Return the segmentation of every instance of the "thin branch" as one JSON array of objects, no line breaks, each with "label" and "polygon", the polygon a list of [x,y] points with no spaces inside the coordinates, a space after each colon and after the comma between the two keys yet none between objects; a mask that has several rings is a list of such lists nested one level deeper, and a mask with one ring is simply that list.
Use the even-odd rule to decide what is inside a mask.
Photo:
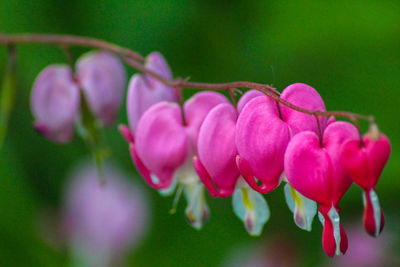
[{"label": "thin branch", "polygon": [[88,47],[97,48],[113,52],[117,54],[122,56],[131,58],[137,61],[143,61],[144,59],[140,54],[131,50],[108,42],[93,38],[79,36],[69,35],[45,34],[14,34],[10,35],[6,34],[0,34],[0,43],[5,44],[21,43],[19,44],[28,43],[50,44],[61,45],[70,45]]},{"label": "thin branch", "polygon": [[79,46],[95,48],[106,50],[114,53],[120,56],[128,65],[141,72],[150,75],[161,82],[169,86],[177,88],[188,88],[214,90],[224,90],[228,91],[232,88],[237,88],[256,89],[280,103],[296,111],[315,116],[334,116],[347,118],[352,120],[357,119],[366,120],[373,124],[374,116],[366,115],[343,111],[321,111],[309,110],[295,105],[281,98],[279,93],[276,89],[269,85],[243,81],[224,83],[206,83],[190,82],[186,79],[169,80],[150,70],[143,65],[144,58],[138,53],[129,49],[98,39],[79,36],[50,34],[0,34],[0,44],[25,44],[29,43],[50,44],[54,44],[60,46]]}]

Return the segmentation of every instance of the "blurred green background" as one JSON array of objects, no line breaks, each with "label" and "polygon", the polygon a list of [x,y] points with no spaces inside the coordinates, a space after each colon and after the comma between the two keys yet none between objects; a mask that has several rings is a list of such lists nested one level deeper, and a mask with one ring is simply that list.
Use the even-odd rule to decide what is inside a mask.
[{"label": "blurred green background", "polygon": [[[316,88],[322,96],[329,110],[344,110],[375,115],[380,128],[391,139],[393,152],[377,188],[381,203],[386,215],[387,230],[391,230],[397,242],[393,249],[399,251],[400,127],[400,1],[370,1],[366,0],[348,1],[254,1],[250,0],[222,1],[171,1],[61,0],[0,0],[0,32],[7,33],[35,32],[86,35],[103,39],[128,47],[144,55],[157,49],[166,57],[176,77],[191,77],[192,81],[219,82],[246,80],[271,84],[281,90],[291,83],[304,82]],[[29,105],[29,95],[34,78],[47,64],[66,61],[62,52],[52,46],[18,46],[17,101],[0,158],[0,266],[64,266],[69,256],[43,241],[38,230],[38,221],[45,210],[57,210],[60,206],[67,171],[88,153],[79,137],[68,145],[58,146],[39,136],[31,129],[32,117]],[[321,245],[321,226],[316,218],[311,234],[300,230],[293,224],[292,215],[285,204],[282,185],[266,197],[272,214],[260,238],[249,237],[240,221],[233,215],[230,199],[209,199],[211,214],[210,220],[201,231],[194,230],[185,222],[183,200],[176,215],[168,215],[173,198],[163,198],[155,191],[149,189],[153,210],[151,229],[140,247],[131,253],[128,260],[129,266],[218,266],[230,249],[243,243],[268,243],[270,236],[281,237],[292,243],[300,258],[299,266],[316,266],[325,259]],[[106,130],[106,140],[113,152],[112,157],[132,178],[144,184],[132,165],[126,144],[116,129]],[[344,227],[354,221],[361,221],[362,207],[360,190],[353,185],[341,202]],[[5,48],[0,49],[0,71],[4,72],[6,65]],[[125,112],[122,108],[119,122],[127,122]],[[73,49],[75,57],[87,50]],[[135,72],[127,68],[129,75]],[[185,94],[189,95],[194,92],[189,90]]]}]

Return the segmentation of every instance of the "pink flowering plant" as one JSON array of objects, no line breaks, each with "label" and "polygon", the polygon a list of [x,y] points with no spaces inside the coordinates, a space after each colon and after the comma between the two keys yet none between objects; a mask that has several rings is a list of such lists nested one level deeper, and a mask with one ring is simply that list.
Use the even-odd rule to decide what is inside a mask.
[{"label": "pink flowering plant", "polygon": [[[69,65],[50,65],[41,72],[34,83],[31,98],[32,113],[35,119],[34,128],[41,134],[56,143],[65,143],[71,140],[76,130],[89,144],[97,163],[101,168],[100,133],[103,128],[114,126],[125,94],[125,72],[121,61],[139,71],[130,79],[126,96],[127,125],[121,124],[118,128],[128,145],[133,164],[146,183],[164,196],[175,194],[173,212],[182,192],[187,202],[185,213],[188,222],[195,228],[200,230],[209,217],[210,209],[206,202],[207,196],[222,198],[232,197],[233,210],[251,236],[259,236],[271,213],[265,198],[283,182],[283,191],[288,207],[293,214],[294,223],[303,230],[311,231],[313,219],[317,213],[323,226],[322,237],[322,247],[328,256],[344,254],[348,246],[348,239],[340,218],[340,201],[353,183],[363,189],[364,217],[364,226],[368,234],[377,237],[383,229],[384,217],[375,188],[391,152],[390,142],[386,136],[380,132],[373,116],[341,111],[327,111],[323,99],[315,89],[303,83],[296,83],[288,86],[281,92],[268,85],[249,82],[236,82],[216,84],[191,82],[187,79],[173,78],[172,72],[165,58],[159,52],[152,52],[146,57],[128,49],[99,40],[83,37],[56,35],[5,35],[1,34],[0,43],[11,47],[20,43],[45,43],[62,45],[68,55],[68,46],[79,45],[99,49],[84,55]],[[207,90],[196,93],[185,101],[182,92],[186,88]],[[359,121],[368,121],[369,131],[363,136]],[[242,95],[237,103],[237,94]],[[226,91],[225,95],[216,91]]]}]

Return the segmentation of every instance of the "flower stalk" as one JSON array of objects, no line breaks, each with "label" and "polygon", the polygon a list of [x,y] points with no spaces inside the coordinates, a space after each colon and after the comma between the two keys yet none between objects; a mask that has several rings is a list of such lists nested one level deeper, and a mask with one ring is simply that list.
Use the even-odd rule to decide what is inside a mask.
[{"label": "flower stalk", "polygon": [[0,91],[1,89],[0,96],[1,94],[0,103],[0,147],[1,149],[6,134],[8,121],[12,110],[14,105],[15,91],[15,78],[16,68],[17,54],[15,45],[11,44],[7,44],[8,64],[1,86]]},{"label": "flower stalk", "polygon": [[100,49],[112,52],[120,56],[124,60],[126,64],[143,73],[149,75],[168,86],[179,88],[188,88],[214,90],[228,91],[232,88],[256,89],[262,92],[269,97],[290,108],[299,112],[315,116],[322,116],[329,117],[331,116],[347,118],[351,120],[357,119],[369,121],[371,123],[375,122],[373,115],[366,115],[343,111],[329,111],[309,110],[295,105],[280,98],[279,93],[276,89],[269,85],[245,81],[241,81],[225,83],[205,83],[191,82],[186,79],[169,80],[149,69],[143,65],[144,57],[138,53],[127,48],[122,47],[112,43],[93,38],[70,35],[44,34],[0,34],[0,44],[10,45],[11,44],[28,44],[32,43],[45,44],[51,44],[59,46],[80,46]]}]

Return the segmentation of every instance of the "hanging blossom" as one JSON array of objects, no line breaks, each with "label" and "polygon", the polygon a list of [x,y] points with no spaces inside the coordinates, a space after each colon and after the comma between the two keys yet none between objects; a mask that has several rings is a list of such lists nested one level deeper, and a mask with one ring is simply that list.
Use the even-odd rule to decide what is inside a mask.
[{"label": "hanging blossom", "polygon": [[384,216],[380,206],[378,197],[375,191],[375,187],[391,152],[391,147],[388,139],[384,134],[380,133],[376,124],[373,123],[368,133],[363,136],[362,141],[355,137],[353,140],[349,140],[344,144],[340,155],[341,163],[347,171],[355,183],[363,189],[364,217],[363,219],[365,228],[368,233],[373,236],[378,236],[382,231],[384,224]]},{"label": "hanging blossom", "polygon": [[[196,173],[192,164],[192,157],[197,155],[197,140],[201,124],[208,113],[213,107],[219,104],[228,102],[224,96],[214,92],[202,92],[196,94],[181,107],[175,102],[177,98],[174,89],[163,84],[148,75],[135,74],[131,80],[128,91],[127,104],[129,127],[122,125],[118,128],[130,145],[130,150],[133,162],[140,173],[148,184],[159,191],[163,195],[171,195],[179,183],[178,198],[181,190],[183,190],[188,203],[186,210],[186,217],[192,226],[199,229],[208,218],[209,212],[204,193],[204,188]],[[172,74],[164,58],[158,53],[151,53],[146,60],[146,66],[153,71],[166,78],[171,79]]]},{"label": "hanging blossom", "polygon": [[151,107],[144,113],[139,122],[136,129],[134,138],[126,132],[126,128],[120,128],[130,142],[130,150],[133,161],[138,170],[149,185],[158,190],[163,194],[167,195],[173,192],[175,187],[179,183],[183,188],[188,204],[186,211],[186,215],[192,226],[199,229],[207,219],[209,212],[204,193],[204,188],[196,173],[192,164],[192,157],[197,155],[197,140],[200,127],[207,113],[215,106],[221,103],[228,102],[224,96],[214,92],[201,92],[196,94],[186,102],[182,109],[178,104],[171,102],[161,102]]},{"label": "hanging blossom", "polygon": [[[116,119],[123,98],[125,79],[125,72],[121,63],[115,56],[107,52],[95,51],[82,56],[76,63],[76,71],[75,78],[71,68],[67,65],[58,65],[54,64],[47,67],[39,74],[34,83],[31,98],[31,106],[32,112],[35,118],[34,127],[39,133],[57,143],[65,143],[69,141],[73,138],[76,123],[80,120],[81,104],[86,100],[91,111],[104,126],[112,126]],[[84,99],[80,96],[84,95]]]},{"label": "hanging blossom", "polygon": [[95,116],[99,118],[103,125],[109,127],[113,125],[117,117],[123,99],[126,80],[126,75],[123,66],[117,57],[107,52],[99,51],[92,51],[80,57],[76,64],[76,79],[81,88],[90,107]]},{"label": "hanging blossom", "polygon": [[35,120],[33,127],[42,135],[57,143],[64,143],[69,141],[73,137],[74,131],[74,125],[79,115],[80,93],[78,85],[74,82],[71,69],[66,65],[50,65],[43,70],[37,77],[32,91],[31,100],[31,107]]},{"label": "hanging blossom", "polygon": [[[136,126],[144,112],[150,107],[159,102],[164,101],[177,102],[177,97],[174,88],[165,85],[149,75],[134,74],[129,82],[127,98],[127,112],[130,130],[134,133],[136,128]],[[164,57],[159,52],[151,52],[145,60],[145,67],[167,79],[172,79],[172,73]]]},{"label": "hanging blossom", "polygon": [[144,190],[130,181],[116,168],[109,164],[104,165],[103,174],[107,181],[107,185],[100,185],[97,168],[89,164],[82,164],[73,171],[65,191],[63,214],[63,228],[70,249],[73,262],[78,266],[120,266],[129,251],[139,244],[145,234],[150,217],[150,212],[146,195]]},{"label": "hanging blossom", "polygon": [[238,114],[246,103],[254,97],[259,96],[258,91],[249,91],[239,100],[237,111],[230,103],[223,103],[216,106],[208,113],[200,129],[198,140],[198,155],[193,158],[193,164],[201,180],[212,197],[227,197],[233,194],[233,209],[237,216],[243,221],[248,232],[252,235],[260,235],[262,231],[263,226],[269,218],[270,212],[266,202],[261,194],[251,189],[243,179],[240,174],[236,164],[237,149],[235,143],[235,133]]},{"label": "hanging blossom", "polygon": [[320,136],[311,131],[305,131],[298,134],[290,141],[285,156],[285,171],[289,184],[303,195],[319,203],[319,211],[322,215],[321,219],[324,226],[322,240],[323,247],[328,256],[338,255],[346,252],[348,245],[347,237],[343,228],[340,222],[339,214],[340,210],[338,203],[350,186],[352,182],[351,178],[341,165],[339,156],[341,147],[344,142],[350,139],[358,137],[358,132],[355,126],[347,122],[342,122],[338,121],[330,124]]},{"label": "hanging blossom", "polygon": [[[279,185],[282,180],[286,180],[284,172],[284,157],[287,146],[291,138],[302,131],[309,130],[314,132],[318,132],[318,126],[314,117],[294,110],[278,103],[272,99],[266,96],[260,96],[253,99],[246,104],[240,114],[237,122],[236,131],[236,144],[238,152],[237,163],[240,171],[247,183],[255,190],[261,193],[267,193],[273,190]],[[286,184],[284,190],[287,203],[290,209],[293,213],[295,223],[301,228],[306,230],[311,231],[312,221],[316,213],[316,203],[299,193],[288,184]],[[298,106],[312,110],[325,110],[325,106],[319,94],[312,87],[300,83],[296,83],[285,88],[280,96],[283,99]],[[322,117],[318,119],[321,127],[325,128],[327,121]]]}]

